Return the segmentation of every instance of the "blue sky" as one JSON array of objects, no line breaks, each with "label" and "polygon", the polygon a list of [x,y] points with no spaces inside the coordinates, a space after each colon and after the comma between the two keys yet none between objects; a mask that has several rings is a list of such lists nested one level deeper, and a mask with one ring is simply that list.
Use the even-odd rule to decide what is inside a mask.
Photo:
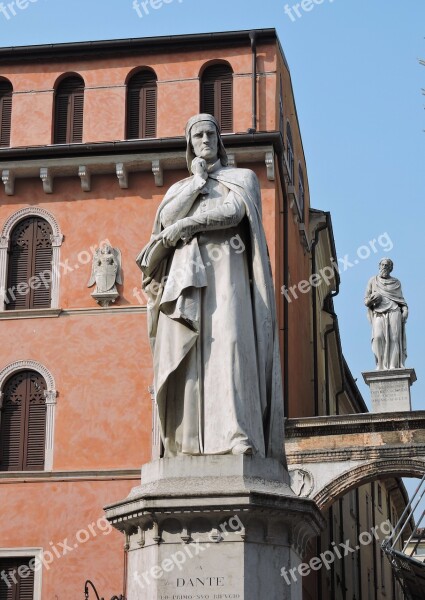
[{"label": "blue sky", "polygon": [[[405,295],[410,307],[407,366],[415,368],[419,379],[412,389],[414,409],[425,409],[425,371],[422,351],[425,332],[423,272],[417,268],[422,258],[424,212],[424,156],[425,128],[424,109],[425,67],[419,65],[418,58],[425,58],[425,2],[421,0],[325,0],[309,12],[301,12],[301,17],[287,16],[283,0],[216,0],[213,4],[196,0],[174,0],[140,18],[132,6],[132,0],[33,0],[25,10],[16,9],[16,16],[0,14],[0,46],[5,46],[230,30],[267,27],[276,27],[290,66],[308,167],[312,206],[331,211],[339,258],[346,256],[353,266],[341,273],[342,287],[336,303],[345,355],[368,404],[369,390],[363,383],[361,372],[375,368],[369,342],[370,331],[363,303],[364,292],[368,278],[376,272],[379,259],[388,254],[395,262],[394,275],[402,280]],[[375,253],[369,243],[375,239]]]}]

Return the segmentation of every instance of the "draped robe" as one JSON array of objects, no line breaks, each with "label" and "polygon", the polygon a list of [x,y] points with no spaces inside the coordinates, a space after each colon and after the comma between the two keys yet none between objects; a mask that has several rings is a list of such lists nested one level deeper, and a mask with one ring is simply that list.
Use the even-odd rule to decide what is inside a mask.
[{"label": "draped robe", "polygon": [[[165,456],[231,453],[238,444],[251,446],[255,455],[283,459],[283,406],[280,363],[273,282],[264,231],[261,220],[261,196],[257,178],[251,170],[222,167],[219,162],[211,172],[201,194],[198,176],[192,176],[172,186],[158,209],[153,231],[154,240],[172,222],[174,206],[184,194],[192,203],[187,215],[193,225],[186,243],[179,242],[168,257],[161,261],[154,273],[144,277],[143,285],[148,298],[148,326],[154,361],[154,385]],[[137,258],[142,267],[146,249]]]},{"label": "draped robe", "polygon": [[[407,349],[405,327],[403,322],[401,309],[408,306],[403,296],[400,280],[392,277],[384,278],[378,275],[373,277],[369,280],[366,292],[365,303],[369,307],[368,316],[372,326],[372,346],[376,359],[377,364],[382,366],[385,371],[393,368],[404,368],[404,364],[407,357]],[[380,302],[370,306],[370,296],[375,293],[379,294],[382,298]],[[398,357],[395,364],[391,364],[394,357]]]}]

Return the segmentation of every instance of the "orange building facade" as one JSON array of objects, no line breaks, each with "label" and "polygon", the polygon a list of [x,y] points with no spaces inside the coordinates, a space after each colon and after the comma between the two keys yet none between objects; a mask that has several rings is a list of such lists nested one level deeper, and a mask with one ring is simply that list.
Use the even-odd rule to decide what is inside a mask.
[{"label": "orange building facade", "polygon": [[[0,166],[3,184],[0,190],[0,285],[3,289],[0,317],[3,343],[0,348],[0,382],[3,393],[12,377],[23,371],[39,373],[45,382],[46,420],[44,466],[37,470],[0,468],[0,560],[40,558],[45,566],[35,571],[33,600],[69,600],[82,596],[85,579],[91,578],[105,597],[123,592],[124,559],[123,538],[104,521],[102,507],[126,496],[138,482],[140,466],[152,458],[152,362],[147,334],[146,303],[135,258],[150,237],[152,222],[167,188],[186,176],[184,127],[188,118],[200,111],[203,72],[212,65],[223,64],[232,72],[232,131],[222,136],[232,164],[255,170],[262,189],[263,217],[275,283],[287,417],[307,417],[323,412],[315,394],[315,344],[320,345],[315,332],[311,289],[289,303],[281,291],[310,278],[312,243],[320,221],[310,222],[308,178],[289,71],[274,29],[161,38],[0,49],[0,82],[11,86],[10,140],[0,148]],[[24,219],[37,217],[51,228],[52,260],[50,307],[10,309],[8,285],[12,236]],[[155,137],[127,140],[128,84],[132,76],[145,68],[156,75]],[[119,298],[111,306],[98,306],[88,287],[94,250],[106,239],[122,255],[122,284],[118,285]],[[78,76],[85,82],[81,141],[55,145],[57,89],[66,78]],[[312,599],[315,582],[306,582],[308,597]]]}]

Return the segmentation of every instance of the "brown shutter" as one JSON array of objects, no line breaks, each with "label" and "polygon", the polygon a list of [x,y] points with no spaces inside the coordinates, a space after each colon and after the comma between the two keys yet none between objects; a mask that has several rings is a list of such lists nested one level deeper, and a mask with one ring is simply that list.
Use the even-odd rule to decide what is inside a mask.
[{"label": "brown shutter", "polygon": [[12,96],[10,95],[8,96],[3,96],[0,100],[0,147],[6,147],[10,146],[11,126],[12,102]]},{"label": "brown shutter", "polygon": [[33,265],[32,274],[40,279],[41,285],[36,289],[32,289],[30,293],[30,308],[36,309],[39,308],[49,308],[51,305],[51,288],[53,251],[51,239],[52,231],[51,226],[43,219],[35,219],[33,242],[34,246],[33,255]]},{"label": "brown shutter", "polygon": [[16,225],[12,233],[9,252],[8,271],[8,281],[6,295],[6,309],[11,310],[28,309],[30,299],[29,294],[19,294],[16,289],[20,283],[27,283],[31,275],[31,266],[34,228],[33,225],[34,218],[30,218],[22,221]]},{"label": "brown shutter", "polygon": [[[35,577],[34,570],[29,569],[27,578],[20,577],[17,573],[19,566],[28,566],[32,558],[2,558],[0,561],[0,574],[4,573],[4,578],[0,578],[0,600],[33,600],[34,596],[34,581]],[[14,573],[14,577],[10,576]],[[14,582],[15,578],[17,583]]]},{"label": "brown shutter", "polygon": [[59,94],[56,98],[55,130],[55,136],[54,143],[59,144],[63,144],[67,143],[68,133],[67,126],[68,128],[68,115],[70,99],[68,95],[59,96]]},{"label": "brown shutter", "polygon": [[[51,284],[52,258],[53,252],[51,238],[52,231],[50,225],[43,219],[35,217],[29,217],[16,225],[12,233],[9,253],[8,270],[8,283],[6,293],[6,310],[11,310],[43,308],[49,308],[51,303]],[[46,272],[47,277],[42,278],[34,285],[30,278]],[[21,293],[17,292],[19,284],[23,285]]]},{"label": "brown shutter", "polygon": [[218,81],[218,92],[220,100],[219,104],[220,110],[220,120],[219,118],[221,132],[226,133],[233,132],[233,89],[232,80]]},{"label": "brown shutter", "polygon": [[72,114],[71,124],[72,130],[70,143],[81,143],[83,139],[83,133],[84,99],[84,91],[77,91],[72,96],[72,101],[71,116]]},{"label": "brown shutter", "polygon": [[55,128],[54,143],[58,144],[69,143],[78,143],[82,142],[83,136],[84,87],[84,81],[79,77],[73,76],[65,79],[59,86],[56,93],[55,104]]},{"label": "brown shutter", "polygon": [[202,84],[202,99],[201,112],[215,116],[215,82],[205,81]]},{"label": "brown shutter", "polygon": [[28,577],[20,578],[19,583],[19,587],[18,600],[33,600],[34,596],[34,583],[35,575],[34,570],[30,569]]},{"label": "brown shutter", "polygon": [[150,88],[143,88],[144,96],[144,101],[145,109],[144,113],[145,117],[144,122],[144,126],[142,132],[144,138],[151,138],[156,137],[157,106],[157,90],[155,86]]},{"label": "brown shutter", "polygon": [[12,98],[13,88],[10,82],[2,80],[0,83],[0,147],[8,147],[10,144],[11,125],[12,105]]},{"label": "brown shutter", "polygon": [[127,102],[127,139],[151,138],[156,137],[157,121],[157,84],[156,75],[151,71],[141,71],[132,77],[128,83]]},{"label": "brown shutter", "polygon": [[[0,558],[0,573],[5,573],[5,578],[0,578],[0,600],[16,600],[16,586],[13,582],[13,579],[9,576],[13,571],[17,569],[17,563],[16,559]],[[7,584],[11,584],[10,586]]]},{"label": "brown shutter", "polygon": [[46,404],[44,394],[46,387],[43,377],[38,373],[31,371],[22,371],[11,377],[5,385],[1,421],[1,456],[0,471],[44,470],[46,423]]},{"label": "brown shutter", "polygon": [[26,378],[25,371],[12,377],[7,383],[4,390],[3,405],[1,413],[1,460],[0,467],[1,471],[18,471],[23,469],[23,444],[24,442],[25,412]]},{"label": "brown shutter", "polygon": [[45,447],[46,423],[46,406],[44,392],[46,388],[44,380],[40,374],[33,372],[29,372],[27,379],[27,403],[26,438],[27,442],[24,448],[24,453],[23,470],[35,471],[44,469]]},{"label": "brown shutter", "polygon": [[223,133],[228,133],[233,131],[233,73],[229,65],[218,64],[220,65],[214,65],[206,69],[202,77],[201,90],[201,112],[214,115],[217,120]]}]

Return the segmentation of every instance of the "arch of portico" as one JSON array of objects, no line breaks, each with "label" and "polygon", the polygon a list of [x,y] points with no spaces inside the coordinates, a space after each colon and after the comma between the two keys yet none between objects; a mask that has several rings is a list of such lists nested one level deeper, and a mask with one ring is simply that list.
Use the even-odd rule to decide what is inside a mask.
[{"label": "arch of portico", "polygon": [[338,498],[344,495],[352,489],[374,480],[392,477],[422,477],[425,472],[425,410],[403,413],[346,415],[287,420],[286,426],[286,440],[285,444],[288,466],[295,492],[313,499],[321,510],[325,510]]}]

